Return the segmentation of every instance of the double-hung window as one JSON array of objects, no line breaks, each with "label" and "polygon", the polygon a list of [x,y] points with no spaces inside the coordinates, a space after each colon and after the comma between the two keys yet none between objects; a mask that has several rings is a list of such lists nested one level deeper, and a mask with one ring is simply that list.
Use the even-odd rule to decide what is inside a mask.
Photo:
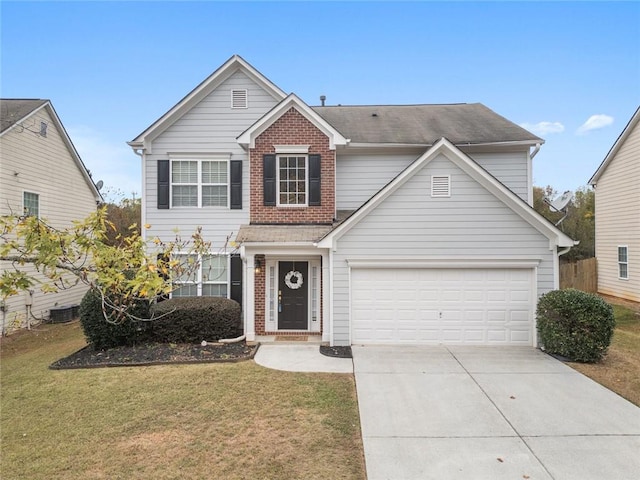
[{"label": "double-hung window", "polygon": [[308,155],[277,155],[277,176],[278,191],[277,196],[279,206],[307,206],[307,173],[308,167],[307,165]]},{"label": "double-hung window", "polygon": [[628,246],[618,246],[618,257],[619,279],[629,279],[628,264]]},{"label": "double-hung window", "polygon": [[172,293],[173,297],[205,296],[218,297],[228,297],[228,288],[229,270],[228,266],[229,258],[227,255],[205,255],[199,258],[195,255],[181,254],[174,256],[190,271],[190,275],[184,275],[174,280],[175,289]]},{"label": "double-hung window", "polygon": [[228,171],[229,165],[228,158],[212,159],[171,159],[171,199],[173,207],[228,207],[229,176]]},{"label": "double-hung window", "polygon": [[32,216],[39,217],[39,194],[25,191],[23,194],[23,214],[26,216]]}]

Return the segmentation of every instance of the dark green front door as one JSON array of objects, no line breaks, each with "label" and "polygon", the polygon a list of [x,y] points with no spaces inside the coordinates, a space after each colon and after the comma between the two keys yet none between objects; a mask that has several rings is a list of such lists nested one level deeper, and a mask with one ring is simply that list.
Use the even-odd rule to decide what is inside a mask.
[{"label": "dark green front door", "polygon": [[308,262],[290,262],[284,261],[279,263],[278,268],[279,273],[278,292],[278,330],[308,330]]}]

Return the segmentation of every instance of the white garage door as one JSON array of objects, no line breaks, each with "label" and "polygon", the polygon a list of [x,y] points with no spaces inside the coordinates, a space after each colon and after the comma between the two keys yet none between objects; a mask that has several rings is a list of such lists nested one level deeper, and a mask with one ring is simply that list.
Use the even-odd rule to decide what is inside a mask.
[{"label": "white garage door", "polygon": [[533,345],[533,269],[388,269],[354,268],[351,272],[351,302],[352,344],[385,343],[430,344],[482,344]]}]

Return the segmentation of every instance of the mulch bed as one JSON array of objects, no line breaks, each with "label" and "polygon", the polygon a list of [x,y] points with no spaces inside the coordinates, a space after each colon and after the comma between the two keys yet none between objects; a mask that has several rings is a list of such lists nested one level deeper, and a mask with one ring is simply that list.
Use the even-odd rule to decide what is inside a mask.
[{"label": "mulch bed", "polygon": [[53,369],[69,369],[132,366],[142,366],[172,364],[183,364],[244,361],[253,358],[259,345],[248,345],[244,342],[229,344],[208,344],[204,346],[197,344],[150,344],[127,347],[118,347],[106,350],[96,350],[90,345],[72,354],[53,363],[49,368]]},{"label": "mulch bed", "polygon": [[320,346],[320,353],[324,355],[329,357],[342,358],[352,358],[352,351],[350,346]]}]

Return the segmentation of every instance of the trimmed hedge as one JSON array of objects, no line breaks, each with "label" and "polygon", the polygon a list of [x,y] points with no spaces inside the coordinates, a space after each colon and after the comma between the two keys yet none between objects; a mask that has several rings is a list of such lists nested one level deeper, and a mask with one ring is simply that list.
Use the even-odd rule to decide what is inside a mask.
[{"label": "trimmed hedge", "polygon": [[610,344],[615,326],[615,319],[612,307],[596,295],[573,289],[552,291],[540,297],[536,310],[537,320],[537,326],[544,348],[547,352],[561,355],[575,361],[584,362],[594,362],[603,358]]},{"label": "trimmed hedge", "polygon": [[152,306],[151,313],[158,318],[152,321],[153,337],[155,341],[166,343],[199,343],[204,340],[209,341],[216,341],[222,338],[232,338],[239,335],[241,322],[241,308],[238,303],[231,299],[212,297],[181,297],[162,301]]},{"label": "trimmed hedge", "polygon": [[[100,292],[90,289],[84,296],[81,302],[79,310],[80,320],[86,340],[97,350],[107,349],[119,346],[128,346],[146,342],[149,326],[148,322],[137,322],[127,319],[123,322],[118,324],[113,324],[106,321],[103,315]],[[132,314],[140,318],[149,318],[148,302],[141,302],[132,309]]]}]

